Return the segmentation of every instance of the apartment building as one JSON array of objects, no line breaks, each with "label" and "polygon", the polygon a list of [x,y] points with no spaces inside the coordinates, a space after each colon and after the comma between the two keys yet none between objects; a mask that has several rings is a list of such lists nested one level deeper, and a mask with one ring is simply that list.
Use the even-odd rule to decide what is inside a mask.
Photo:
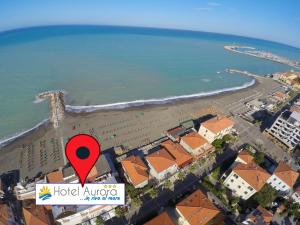
[{"label": "apartment building", "polygon": [[148,172],[148,168],[146,165],[139,156],[129,156],[121,161],[121,164],[126,176],[127,180],[131,183],[132,183],[135,188],[141,188],[147,185],[148,183],[149,176]]},{"label": "apartment building", "polygon": [[193,131],[185,135],[180,139],[180,143],[184,148],[185,150],[191,154],[196,157],[203,157],[209,153],[213,151],[214,151],[214,147],[204,138],[196,132]]},{"label": "apartment building", "polygon": [[281,161],[280,161],[277,167],[272,175],[268,180],[267,182],[275,189],[281,194],[287,194],[291,192],[293,188],[293,187],[297,180],[299,176],[299,173],[288,166],[285,162]]},{"label": "apartment building", "polygon": [[224,185],[232,191],[234,195],[235,195],[245,200],[249,199],[249,198],[261,189],[265,184],[271,175],[269,173],[259,166],[252,162],[247,164],[241,163],[236,163],[231,170],[231,171],[224,181]]},{"label": "apartment building", "polygon": [[296,147],[300,142],[300,113],[295,111],[293,112],[285,110],[279,117],[278,117],[269,130],[270,134],[275,137],[284,144],[290,149],[292,149]]},{"label": "apartment building", "polygon": [[221,212],[206,196],[202,191],[198,190],[197,190],[176,205],[176,211],[179,217],[179,224],[186,225],[207,225],[205,224],[217,225],[221,224],[224,219],[224,217]]},{"label": "apartment building", "polygon": [[225,135],[230,133],[231,132],[234,125],[234,121],[231,119],[224,116],[217,116],[202,123],[201,123],[198,134],[199,133],[202,136],[210,143],[219,138],[221,138]]},{"label": "apartment building", "polygon": [[147,161],[150,168],[150,174],[154,177],[159,180],[162,180],[167,178],[171,175],[176,173],[178,168],[174,158],[166,149],[163,148],[153,153],[146,156],[146,161]]}]

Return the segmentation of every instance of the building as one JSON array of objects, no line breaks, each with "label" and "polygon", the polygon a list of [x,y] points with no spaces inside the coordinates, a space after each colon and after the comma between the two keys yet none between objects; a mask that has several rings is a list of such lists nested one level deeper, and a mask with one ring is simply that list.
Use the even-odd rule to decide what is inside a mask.
[{"label": "building", "polygon": [[186,128],[180,125],[180,126],[170,129],[166,132],[166,135],[173,141],[178,141],[179,143],[180,137],[184,135],[186,131]]},{"label": "building", "polygon": [[50,183],[60,183],[64,182],[63,175],[62,171],[56,171],[49,173],[45,176],[47,177],[47,182]]},{"label": "building", "polygon": [[164,212],[157,216],[152,219],[144,224],[145,225],[175,225],[175,224],[169,215],[165,210]]},{"label": "building", "polygon": [[[109,153],[104,153],[106,154],[101,154],[99,158],[87,177],[87,181],[92,182],[100,182],[100,181],[108,179],[108,178],[118,176],[118,174],[111,159]],[[78,183],[79,181],[75,171],[74,170],[72,166],[66,166],[62,171],[63,175],[63,179],[65,183]]]},{"label": "building", "polygon": [[273,218],[273,214],[264,208],[260,206],[257,207],[257,208],[250,213],[242,223],[242,224],[249,225],[269,225]]},{"label": "building", "polygon": [[0,225],[15,225],[16,223],[15,219],[14,218],[14,214],[11,209],[7,204],[1,203],[0,204]]},{"label": "building", "polygon": [[[69,205],[67,206],[52,206],[52,212],[54,219],[62,225],[69,225],[80,224],[89,221],[94,220],[96,217],[101,216],[105,221],[110,219],[114,217],[115,215],[115,209],[116,205]],[[112,177],[109,177],[105,180],[100,180],[102,181],[96,183],[107,184],[116,184],[117,182],[114,176],[110,176]]]},{"label": "building", "polygon": [[295,112],[288,111],[284,111],[276,120],[273,124],[269,130],[270,134],[275,137],[284,144],[290,149],[292,149],[296,147],[300,142],[300,113],[293,111]]},{"label": "building", "polygon": [[213,146],[204,138],[197,133],[193,131],[185,135],[181,138],[180,143],[184,148],[185,150],[194,156],[198,158],[203,157],[211,152],[212,152],[215,150]]},{"label": "building", "polygon": [[125,175],[127,179],[130,183],[132,183],[135,188],[141,188],[147,185],[148,183],[149,176],[148,172],[148,168],[146,165],[139,156],[131,156],[122,160],[121,163],[122,167],[125,172]]},{"label": "building", "polygon": [[162,148],[163,147],[172,155],[176,163],[178,168],[182,168],[191,163],[193,160],[192,156],[187,152],[184,149],[179,143],[176,143],[170,140],[168,140],[161,143]]},{"label": "building", "polygon": [[231,132],[234,125],[234,121],[226,117],[222,116],[217,116],[202,123],[201,123],[198,134],[199,133],[202,136],[210,143],[211,143],[216,139],[221,138],[225,135],[230,133]]},{"label": "building", "polygon": [[244,150],[242,151],[240,151],[236,159],[235,158],[235,162],[243,163],[244,164],[248,164],[253,162],[254,158],[248,151]]},{"label": "building", "polygon": [[299,79],[300,77],[300,73],[292,70],[289,71],[281,73],[277,73],[276,72],[275,77],[281,81],[298,89],[300,89],[300,83]]},{"label": "building", "polygon": [[288,97],[289,96],[284,93],[285,92],[278,91],[274,94],[274,98],[280,102],[284,102]]},{"label": "building", "polygon": [[282,194],[286,194],[291,192],[293,188],[293,187],[297,180],[299,175],[299,173],[288,166],[285,162],[281,161],[280,161],[277,167],[272,175],[268,180],[267,182],[275,189],[280,193]]},{"label": "building", "polygon": [[295,202],[299,204],[300,204],[300,187],[298,187],[295,191],[291,196],[291,197],[293,200]]},{"label": "building", "polygon": [[234,195],[235,195],[245,200],[247,200],[248,199],[262,188],[270,177],[270,174],[262,168],[255,164],[255,163],[252,162],[247,164],[241,163],[237,163],[231,170],[231,171],[224,181],[224,185],[232,191]]},{"label": "building", "polygon": [[35,205],[33,202],[32,204],[27,207],[23,207],[23,212],[24,220],[26,225],[46,225],[53,224],[53,220],[51,212],[51,210],[50,210],[44,206]]},{"label": "building", "polygon": [[154,177],[159,180],[162,180],[167,178],[171,175],[175,173],[176,173],[178,168],[174,158],[173,157],[166,149],[163,148],[153,153],[146,156],[146,161],[147,161],[150,168],[150,174]]},{"label": "building", "polygon": [[178,213],[179,219],[179,223],[185,225],[203,225],[207,224],[216,225],[222,224],[224,217],[221,213],[219,209],[210,201],[202,191],[198,190],[194,192],[182,201],[176,205],[176,212]]}]

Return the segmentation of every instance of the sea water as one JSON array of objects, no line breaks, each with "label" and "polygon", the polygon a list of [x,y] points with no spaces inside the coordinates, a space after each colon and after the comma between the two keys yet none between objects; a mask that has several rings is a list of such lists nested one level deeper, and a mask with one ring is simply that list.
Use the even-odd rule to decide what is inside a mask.
[{"label": "sea water", "polygon": [[127,102],[136,101],[141,104],[153,101],[162,103],[166,100],[170,101],[176,100],[178,96],[203,96],[207,93],[216,93],[220,90],[229,90],[249,86],[253,78],[226,73],[225,68],[233,68],[263,75],[279,71],[284,71],[292,68],[285,65],[244,55],[234,53],[224,50],[224,45],[234,44],[251,46],[296,60],[300,60],[300,49],[277,43],[261,40],[229,35],[200,32],[145,28],[98,26],[51,26],[15,30],[0,33],[0,139],[29,128],[49,117],[49,107],[47,102],[39,102],[35,97],[38,93],[49,90],[63,90],[67,92],[66,101],[67,105],[75,105],[74,109],[90,105],[107,105],[120,108],[128,106]]}]

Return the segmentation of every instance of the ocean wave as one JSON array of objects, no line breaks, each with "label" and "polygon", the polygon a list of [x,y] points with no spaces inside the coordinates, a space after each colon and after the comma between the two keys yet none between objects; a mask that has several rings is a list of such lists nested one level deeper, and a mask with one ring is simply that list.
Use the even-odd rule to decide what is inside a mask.
[{"label": "ocean wave", "polygon": [[154,99],[142,100],[138,100],[126,102],[120,102],[116,103],[99,105],[83,106],[75,106],[67,105],[65,106],[67,111],[72,112],[78,113],[83,112],[91,112],[103,109],[121,109],[140,106],[149,105],[158,105],[173,102],[180,100],[189,99],[193,99],[211,96],[229,92],[231,92],[244,89],[253,86],[256,82],[255,78],[250,81],[251,82],[247,82],[240,86],[230,88],[226,88],[208,92],[202,92],[188,95],[174,96],[163,98]]},{"label": "ocean wave", "polygon": [[19,138],[28,134],[38,129],[42,126],[47,125],[50,121],[49,117],[33,127],[29,129],[24,131],[18,132],[10,137],[4,137],[0,139],[0,148],[5,146],[12,142],[18,138]]}]

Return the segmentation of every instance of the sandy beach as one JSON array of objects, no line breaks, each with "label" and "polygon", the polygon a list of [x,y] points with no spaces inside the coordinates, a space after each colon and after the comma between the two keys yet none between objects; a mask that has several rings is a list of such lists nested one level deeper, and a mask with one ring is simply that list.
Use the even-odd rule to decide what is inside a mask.
[{"label": "sandy beach", "polygon": [[164,132],[169,129],[178,125],[182,122],[191,119],[196,119],[207,114],[215,115],[221,113],[227,115],[235,112],[239,112],[246,109],[244,103],[250,100],[258,97],[263,98],[274,92],[281,85],[271,79],[260,78],[256,78],[256,84],[248,88],[241,90],[198,99],[181,100],[161,105],[150,105],[128,108],[120,110],[101,110],[89,113],[72,113],[68,112],[60,128],[54,129],[51,124],[46,125],[39,128],[30,133],[15,140],[6,146],[1,148],[0,161],[0,174],[12,170],[19,170],[21,178],[32,178],[40,172],[46,173],[63,166],[67,163],[64,154],[64,146],[67,140],[74,135],[80,133],[85,133],[93,135],[100,141],[102,150],[104,151],[118,145],[123,145],[131,149],[147,144],[162,137]]}]

